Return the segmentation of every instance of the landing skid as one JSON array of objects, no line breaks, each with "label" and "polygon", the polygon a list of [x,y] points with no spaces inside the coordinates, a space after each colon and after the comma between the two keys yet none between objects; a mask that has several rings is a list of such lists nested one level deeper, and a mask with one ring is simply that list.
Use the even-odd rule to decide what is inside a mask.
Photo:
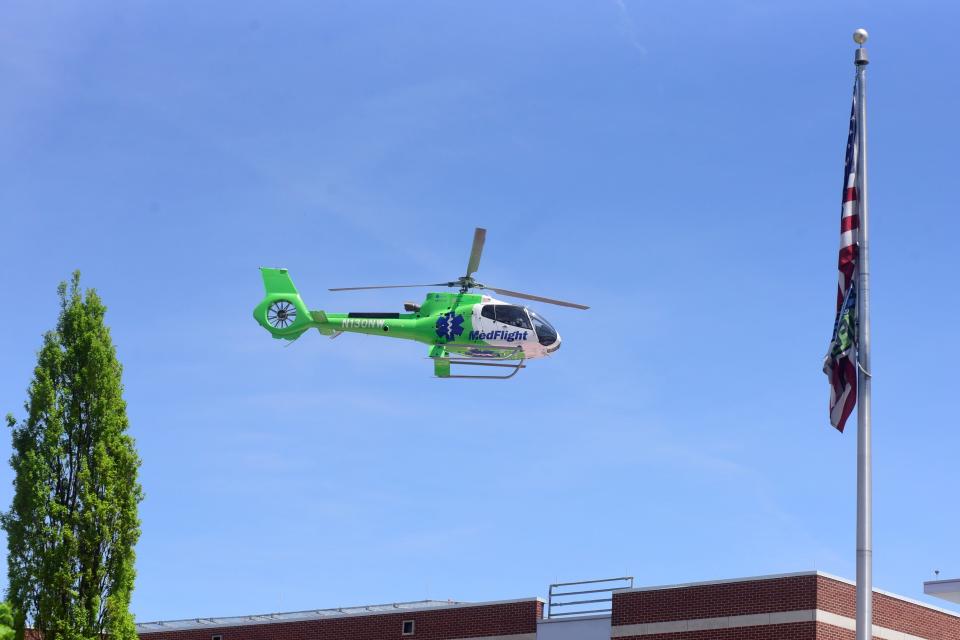
[{"label": "landing skid", "polygon": [[[435,377],[447,379],[453,378],[466,379],[509,379],[516,375],[520,369],[525,368],[525,360],[522,356],[522,350],[512,350],[499,357],[472,358],[466,357],[452,357],[445,349],[432,351],[430,356],[434,361]],[[454,374],[451,370],[453,365],[491,367],[510,369],[505,375],[482,375]]]},{"label": "landing skid", "polygon": [[[515,363],[484,362],[471,359],[458,359],[450,358],[446,359],[446,371],[447,375],[437,377],[449,378],[472,379],[508,379],[514,376],[522,369],[526,366],[524,360],[520,360]],[[505,375],[478,375],[456,374],[450,373],[450,369],[453,364],[467,366],[496,367],[513,369]],[[439,368],[440,363],[437,362],[434,369]]]}]

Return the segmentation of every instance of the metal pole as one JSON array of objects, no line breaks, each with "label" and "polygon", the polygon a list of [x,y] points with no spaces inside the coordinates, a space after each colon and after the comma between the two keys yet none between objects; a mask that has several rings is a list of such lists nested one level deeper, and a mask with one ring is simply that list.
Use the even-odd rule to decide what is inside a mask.
[{"label": "metal pole", "polygon": [[857,484],[856,624],[856,640],[872,640],[872,479],[871,438],[871,384],[870,329],[869,235],[867,161],[866,74],[868,57],[863,45],[867,39],[866,30],[858,29],[854,34],[854,40],[860,45],[855,54],[857,81],[858,171],[859,236],[857,316],[858,328],[858,391]]}]

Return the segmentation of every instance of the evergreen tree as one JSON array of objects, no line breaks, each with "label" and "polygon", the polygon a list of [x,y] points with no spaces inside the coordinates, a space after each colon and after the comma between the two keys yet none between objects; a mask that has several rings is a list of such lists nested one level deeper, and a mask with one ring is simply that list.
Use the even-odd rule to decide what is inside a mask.
[{"label": "evergreen tree", "polygon": [[55,330],[45,333],[25,405],[26,417],[18,424],[11,414],[6,419],[12,430],[13,450],[10,462],[15,473],[13,506],[1,519],[8,536],[8,598],[13,606],[17,638],[22,640],[25,626],[39,630],[45,640],[98,640],[106,635],[113,640],[135,640],[137,636],[129,605],[134,583],[134,546],[141,533],[137,510],[143,494],[137,477],[140,461],[128,429],[126,406],[122,396],[121,369],[104,317],[106,308],[93,289],[81,294],[78,272],[74,272],[69,290],[65,282],[58,287],[61,308]]}]

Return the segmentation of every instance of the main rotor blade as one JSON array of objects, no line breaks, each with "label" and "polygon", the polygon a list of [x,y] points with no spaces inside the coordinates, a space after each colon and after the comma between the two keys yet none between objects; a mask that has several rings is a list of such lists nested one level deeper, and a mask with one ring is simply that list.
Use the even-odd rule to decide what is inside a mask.
[{"label": "main rotor blade", "polygon": [[481,256],[485,241],[486,229],[476,227],[474,235],[472,247],[467,269],[466,276],[468,278],[476,272],[479,267]]},{"label": "main rotor blade", "polygon": [[403,288],[443,287],[452,286],[450,282],[446,283],[419,284],[409,285],[393,285],[371,286],[350,287],[338,288],[330,288],[329,291],[348,291],[361,290],[380,289]]},{"label": "main rotor blade", "polygon": [[589,307],[585,305],[548,298],[509,290],[485,286],[484,288],[495,292],[502,295],[541,302],[584,310],[589,309]]}]

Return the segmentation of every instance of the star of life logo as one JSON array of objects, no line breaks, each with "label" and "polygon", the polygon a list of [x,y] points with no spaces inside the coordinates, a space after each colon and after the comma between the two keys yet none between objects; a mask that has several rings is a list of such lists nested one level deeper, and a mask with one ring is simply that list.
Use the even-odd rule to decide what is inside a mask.
[{"label": "star of life logo", "polygon": [[524,341],[528,339],[529,331],[516,330],[512,331],[495,330],[486,332],[480,331],[471,331],[469,335],[469,340],[477,340],[494,341],[498,340],[507,342]]},{"label": "star of life logo", "polygon": [[462,315],[456,315],[452,312],[438,316],[436,324],[436,333],[438,337],[452,340],[461,335],[464,331],[463,326],[464,319]]}]

